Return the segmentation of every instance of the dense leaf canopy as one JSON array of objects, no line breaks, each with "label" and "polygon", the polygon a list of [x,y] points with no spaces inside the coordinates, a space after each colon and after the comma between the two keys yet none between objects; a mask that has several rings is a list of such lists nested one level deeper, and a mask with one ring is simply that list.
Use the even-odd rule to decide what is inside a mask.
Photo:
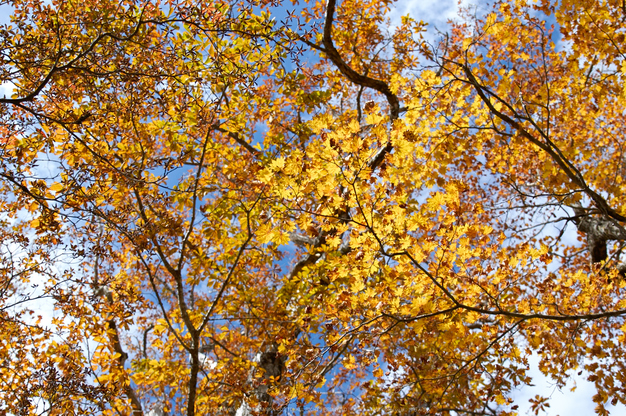
[{"label": "dense leaf canopy", "polygon": [[[531,383],[529,357],[539,357],[539,369],[561,386],[581,370],[596,385],[596,413],[607,414],[606,405],[626,404],[626,259],[625,152],[626,106],[626,9],[622,0],[541,2],[502,0],[467,9],[441,33],[415,15],[391,21],[392,1],[327,0],[314,3],[230,0],[9,0],[10,22],[0,26],[0,82],[13,92],[0,100],[0,413],[16,415],[190,415],[368,414],[515,415],[514,389]],[[530,403],[537,413],[549,405],[548,398],[537,396]]]}]

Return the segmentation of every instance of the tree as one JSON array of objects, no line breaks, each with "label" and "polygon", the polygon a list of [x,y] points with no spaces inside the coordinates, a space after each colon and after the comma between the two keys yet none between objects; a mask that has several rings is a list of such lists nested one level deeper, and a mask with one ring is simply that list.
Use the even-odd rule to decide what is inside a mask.
[{"label": "tree", "polygon": [[[511,391],[530,382],[528,359],[533,352],[541,358],[540,369],[562,387],[573,372],[584,369],[597,388],[597,413],[606,414],[606,402],[624,404],[624,264],[621,260],[626,213],[620,204],[623,176],[623,5],[619,2],[530,3],[501,1],[471,10],[433,45],[424,40],[427,24],[407,16],[393,29],[387,17],[393,3],[328,0],[285,12],[279,2],[148,1],[15,1],[11,24],[2,28],[2,81],[14,86],[13,96],[2,98],[2,197],[1,352],[2,412],[14,414],[337,414],[516,414]],[[49,299],[55,315],[36,317],[40,299]],[[532,399],[537,413],[549,405],[545,397]]]}]

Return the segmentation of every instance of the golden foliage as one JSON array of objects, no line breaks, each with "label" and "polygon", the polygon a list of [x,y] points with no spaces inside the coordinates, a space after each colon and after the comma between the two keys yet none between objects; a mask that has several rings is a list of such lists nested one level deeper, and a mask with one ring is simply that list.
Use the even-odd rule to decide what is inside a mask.
[{"label": "golden foliage", "polygon": [[[499,1],[459,20],[433,45],[427,23],[407,17],[390,27],[391,2],[325,1],[288,7],[278,1],[67,1],[13,0],[11,21],[0,28],[2,55],[0,81],[13,87],[12,97],[0,98],[0,257],[0,384],[0,414],[147,414],[157,407],[170,414],[459,414],[512,415],[518,408],[510,393],[529,383],[528,356],[540,356],[540,370],[563,386],[574,372],[584,370],[596,387],[597,414],[607,414],[606,404],[626,403],[624,241],[625,114],[623,4],[616,1],[539,2]],[[530,407],[538,413],[550,405],[545,397],[533,397]]]}]

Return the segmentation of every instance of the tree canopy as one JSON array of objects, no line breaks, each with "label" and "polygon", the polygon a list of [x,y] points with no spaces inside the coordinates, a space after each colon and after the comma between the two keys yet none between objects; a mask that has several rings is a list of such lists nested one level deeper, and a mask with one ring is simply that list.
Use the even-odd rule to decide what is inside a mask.
[{"label": "tree canopy", "polygon": [[[500,0],[469,7],[442,32],[413,15],[390,21],[393,1],[328,0],[308,3],[273,0],[9,0],[10,22],[0,26],[0,82],[13,92],[0,99],[0,413],[15,415],[363,415],[515,415],[520,405],[511,398],[515,389],[531,383],[529,357],[539,357],[539,369],[559,386],[580,371],[596,386],[596,413],[607,414],[607,405],[626,404],[626,229],[624,136],[626,127],[626,8],[623,1],[550,1]],[[550,405],[547,396],[530,400],[536,414]]]}]

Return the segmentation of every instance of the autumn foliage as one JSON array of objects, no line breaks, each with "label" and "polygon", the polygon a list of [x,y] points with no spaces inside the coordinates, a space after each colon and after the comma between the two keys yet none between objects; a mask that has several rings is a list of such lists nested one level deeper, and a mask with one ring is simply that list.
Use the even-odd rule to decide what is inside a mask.
[{"label": "autumn foliage", "polygon": [[[0,29],[0,82],[13,92],[0,100],[0,413],[15,415],[277,415],[281,414],[514,415],[520,406],[511,396],[517,388],[532,383],[529,356],[539,357],[539,369],[561,387],[578,372],[596,385],[596,413],[607,414],[606,405],[626,404],[626,256],[625,156],[626,114],[626,9],[622,1],[497,1],[466,10],[441,33],[415,15],[390,21],[391,1],[333,0],[294,4],[268,1],[146,0],[11,0],[0,6],[12,16]],[[530,402],[537,414],[550,403],[539,395]]]}]

